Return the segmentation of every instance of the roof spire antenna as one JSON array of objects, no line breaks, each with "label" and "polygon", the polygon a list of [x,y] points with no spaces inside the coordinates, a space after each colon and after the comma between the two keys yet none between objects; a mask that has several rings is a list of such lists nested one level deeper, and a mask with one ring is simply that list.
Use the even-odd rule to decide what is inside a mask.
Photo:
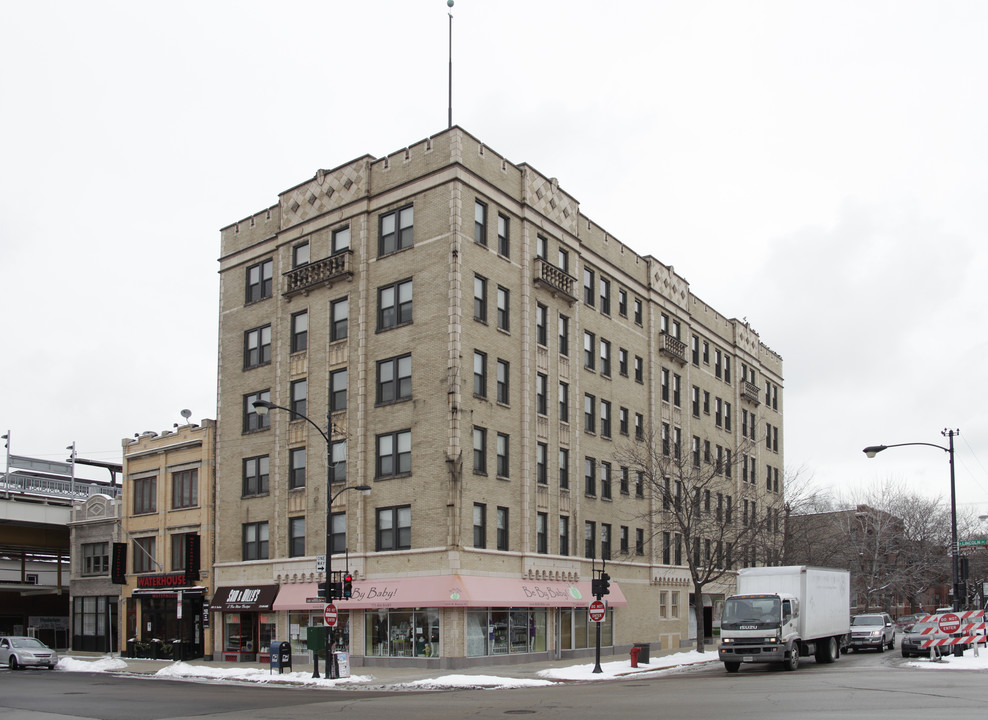
[{"label": "roof spire antenna", "polygon": [[448,84],[448,95],[449,99],[448,112],[448,128],[452,128],[453,121],[452,120],[452,30],[453,16],[451,10],[454,5],[454,0],[447,0],[447,4],[450,9],[448,13],[449,17],[449,61]]}]

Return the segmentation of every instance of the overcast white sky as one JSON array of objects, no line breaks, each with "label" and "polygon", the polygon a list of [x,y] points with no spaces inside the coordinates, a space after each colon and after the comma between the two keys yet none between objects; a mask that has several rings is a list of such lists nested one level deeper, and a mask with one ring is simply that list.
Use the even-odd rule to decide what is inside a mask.
[{"label": "overcast white sky", "polygon": [[[812,474],[817,485],[849,490],[892,478],[928,495],[949,497],[947,454],[933,448],[898,448],[866,461],[865,444],[920,442],[947,445],[941,430],[956,427],[958,507],[988,513],[988,407],[986,327],[988,252],[984,240],[988,194],[988,2],[947,0],[758,2],[720,1],[457,0],[453,12],[453,120],[499,153],[558,178],[586,215],[636,251],[675,266],[698,296],[729,317],[744,317],[785,360],[785,466]],[[12,453],[61,460],[74,440],[80,456],[118,462],[121,439],[145,430],[170,429],[187,407],[195,420],[215,416],[219,229],[276,202],[278,192],[366,153],[380,157],[447,128],[448,17],[445,0],[145,3],[5,0],[0,30],[0,295],[3,346],[0,355],[0,429],[12,431]]]}]

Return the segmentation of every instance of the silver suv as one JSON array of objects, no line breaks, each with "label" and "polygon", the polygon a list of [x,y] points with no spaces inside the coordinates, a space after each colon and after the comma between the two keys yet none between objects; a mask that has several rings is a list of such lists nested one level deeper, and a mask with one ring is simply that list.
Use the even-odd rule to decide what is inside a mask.
[{"label": "silver suv", "polygon": [[893,649],[895,644],[895,626],[889,614],[885,613],[871,613],[853,616],[851,620],[851,641],[849,647],[853,650],[865,648],[874,648],[882,653],[886,648]]}]

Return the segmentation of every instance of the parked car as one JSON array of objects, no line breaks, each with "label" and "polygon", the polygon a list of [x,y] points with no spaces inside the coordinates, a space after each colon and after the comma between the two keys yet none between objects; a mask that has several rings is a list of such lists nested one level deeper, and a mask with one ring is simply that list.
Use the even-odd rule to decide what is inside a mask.
[{"label": "parked car", "polygon": [[921,644],[931,636],[917,633],[907,633],[900,639],[900,646],[902,657],[906,658],[915,657],[930,657],[931,653],[929,648],[923,648]]},{"label": "parked car", "polygon": [[895,623],[897,631],[904,634],[909,632],[915,623],[926,615],[922,613],[913,614],[903,615],[896,619]]},{"label": "parked car", "polygon": [[51,670],[55,668],[58,658],[56,651],[52,649],[36,638],[23,636],[6,636],[0,638],[0,664],[7,664],[11,670],[16,670],[31,666],[40,667],[46,667]]},{"label": "parked car", "polygon": [[853,616],[851,620],[851,639],[849,647],[853,650],[868,648],[874,648],[883,653],[886,648],[893,649],[895,644],[895,627],[890,615],[886,613],[871,613]]}]

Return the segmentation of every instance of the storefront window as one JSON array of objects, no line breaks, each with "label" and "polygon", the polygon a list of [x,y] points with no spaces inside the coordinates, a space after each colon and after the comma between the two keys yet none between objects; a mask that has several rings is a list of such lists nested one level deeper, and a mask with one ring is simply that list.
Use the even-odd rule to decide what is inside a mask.
[{"label": "storefront window", "polygon": [[[350,616],[348,612],[339,612],[337,622],[332,631],[333,632],[332,641],[336,641],[336,651],[341,652],[349,652],[350,644]],[[320,615],[314,618],[312,622],[313,626],[324,626],[324,618]],[[304,635],[303,637],[303,646],[304,644]]]},{"label": "storefront window", "polygon": [[[587,608],[560,609],[560,646],[561,650],[582,649],[595,646],[596,638],[596,624],[589,620]],[[601,646],[613,646],[613,612],[609,611],[601,624]]]},{"label": "storefront window", "polygon": [[307,631],[310,626],[322,625],[322,614],[303,612],[291,612],[289,615],[289,632],[293,655],[303,655],[308,652],[307,643]]},{"label": "storefront window", "polygon": [[546,650],[546,637],[547,611],[543,609],[498,609],[470,610],[467,614],[467,657],[537,652]]},{"label": "storefront window", "polygon": [[365,611],[365,641],[367,655],[398,657],[437,657],[440,653],[440,637],[439,610],[435,608],[390,610],[385,609]]},{"label": "storefront window", "polygon": [[259,614],[259,653],[269,653],[271,642],[275,635],[275,614]]},{"label": "storefront window", "polygon": [[225,633],[224,631],[225,643],[224,649],[228,651],[235,651],[239,652],[241,649],[241,634],[240,613],[226,613],[224,617]]}]

